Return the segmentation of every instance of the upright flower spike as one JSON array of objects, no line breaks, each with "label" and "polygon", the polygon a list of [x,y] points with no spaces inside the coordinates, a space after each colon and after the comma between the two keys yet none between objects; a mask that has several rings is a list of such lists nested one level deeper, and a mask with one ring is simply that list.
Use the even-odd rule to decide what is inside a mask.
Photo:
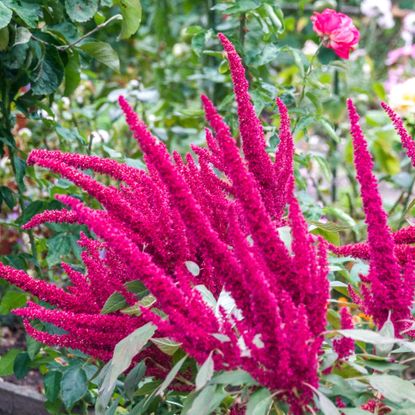
[{"label": "upright flower spike", "polygon": [[[258,183],[263,200],[267,210],[275,214],[275,199],[277,196],[275,186],[275,175],[271,160],[265,150],[265,140],[262,125],[256,114],[249,93],[249,85],[245,75],[245,71],[242,62],[233,45],[221,32],[218,36],[227,54],[233,82],[235,95],[238,107],[238,112],[239,126],[243,149],[250,170],[253,174]],[[276,219],[281,220],[278,216]]]},{"label": "upright flower spike", "polygon": [[381,105],[384,110],[392,121],[396,131],[400,137],[402,144],[406,151],[408,156],[412,162],[412,166],[415,167],[415,143],[413,139],[408,132],[404,126],[402,119],[398,116],[392,108],[384,102],[382,102]]},{"label": "upright flower spike", "polygon": [[[354,151],[354,161],[357,173],[357,178],[361,187],[361,192],[366,219],[370,260],[370,270],[362,291],[366,313],[372,315],[378,327],[382,327],[390,312],[397,333],[401,333],[408,325],[408,321],[412,320],[411,312],[412,298],[414,292],[414,286],[412,281],[408,279],[399,264],[395,252],[395,246],[393,237],[387,223],[387,216],[383,208],[377,181],[373,173],[373,161],[369,152],[367,144],[359,124],[359,116],[353,103],[349,98],[347,102],[349,114]],[[408,291],[412,295],[404,295],[405,300],[411,297],[411,301],[403,301],[402,293]]]},{"label": "upright flower spike", "polygon": [[[346,337],[334,340],[333,344],[334,348],[340,359],[346,359],[350,357],[354,352],[354,340]],[[354,328],[352,317],[348,308],[343,306],[340,311],[341,328],[345,330]]]}]

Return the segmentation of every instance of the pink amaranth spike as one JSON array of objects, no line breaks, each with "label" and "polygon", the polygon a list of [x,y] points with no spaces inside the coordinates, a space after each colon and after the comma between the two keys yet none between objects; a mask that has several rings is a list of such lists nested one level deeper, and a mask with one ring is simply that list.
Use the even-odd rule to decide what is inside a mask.
[{"label": "pink amaranth spike", "polygon": [[[333,341],[334,350],[338,355],[339,359],[346,359],[350,357],[354,352],[354,343],[353,339],[345,337],[340,338],[342,339],[337,339]],[[340,310],[341,329],[353,329],[354,327],[352,317],[348,308],[343,306]]]},{"label": "pink amaranth spike", "polygon": [[275,215],[275,201],[276,195],[274,170],[270,159],[265,149],[265,142],[263,130],[261,123],[257,116],[248,91],[249,85],[245,75],[245,71],[242,62],[233,45],[221,32],[218,36],[226,52],[234,86],[234,91],[238,107],[239,130],[242,138],[243,150],[251,172],[254,176],[258,183],[263,202],[267,210]]},{"label": "pink amaranth spike", "polygon": [[370,271],[367,279],[369,283],[362,292],[366,307],[367,313],[372,315],[378,327],[382,327],[390,312],[397,333],[401,332],[407,325],[406,321],[412,320],[411,311],[412,301],[402,302],[402,292],[408,290],[411,294],[403,298],[413,297],[414,289],[413,283],[407,285],[395,253],[395,246],[392,234],[387,223],[387,217],[382,205],[382,201],[378,189],[378,184],[373,172],[373,162],[365,139],[359,124],[359,116],[350,98],[347,102],[349,114],[354,151],[354,161],[357,173],[357,178],[360,184],[363,203],[368,231],[368,239],[370,259]]},{"label": "pink amaranth spike", "polygon": [[402,144],[406,151],[408,156],[411,160],[413,166],[415,167],[415,143],[413,139],[409,134],[405,127],[401,118],[395,113],[391,107],[384,102],[382,102],[381,105],[393,123],[394,127],[401,139]]}]

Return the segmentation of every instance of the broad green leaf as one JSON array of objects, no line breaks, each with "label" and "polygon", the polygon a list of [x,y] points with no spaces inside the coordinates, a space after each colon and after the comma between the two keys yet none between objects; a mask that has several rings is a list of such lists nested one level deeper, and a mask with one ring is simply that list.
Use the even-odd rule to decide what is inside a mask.
[{"label": "broad green leaf", "polygon": [[121,10],[122,18],[123,16],[122,27],[120,37],[123,39],[127,39],[136,33],[140,25],[142,16],[142,9],[140,0],[116,0],[116,4],[118,4]]},{"label": "broad green leaf", "polygon": [[13,370],[14,362],[17,356],[21,351],[22,350],[12,348],[14,349],[10,349],[7,353],[0,357],[0,376],[9,376],[13,374]]},{"label": "broad green leaf", "polygon": [[179,348],[181,344],[174,341],[168,338],[154,338],[150,340],[164,353],[170,356],[174,355],[174,354]]},{"label": "broad green leaf", "polygon": [[[346,415],[369,415],[373,413],[357,408],[342,408],[341,411]],[[406,414],[404,415],[408,415],[410,414]]]},{"label": "broad green leaf", "polygon": [[[379,332],[382,336],[389,338],[393,338],[395,337],[395,333],[394,326],[389,316],[387,320],[384,324]],[[376,350],[376,354],[380,355],[381,356],[387,356],[392,350],[394,346],[393,342],[390,344],[381,344],[377,345]]]},{"label": "broad green leaf", "polygon": [[242,370],[235,370],[226,372],[216,375],[212,378],[211,383],[229,385],[233,386],[252,385],[257,385],[257,382],[252,378],[250,374]]},{"label": "broad green leaf", "polygon": [[114,292],[106,301],[101,311],[101,314],[107,314],[112,313],[118,311],[122,309],[128,305],[124,297],[121,293],[117,292]]},{"label": "broad green leaf", "polygon": [[117,53],[108,43],[102,42],[94,42],[83,43],[80,47],[80,49],[100,62],[118,73],[120,68],[120,63],[119,58]]},{"label": "broad green leaf", "polygon": [[40,61],[36,71],[31,74],[31,83],[32,87],[31,89],[34,95],[49,95],[56,91],[63,79],[64,74],[64,70],[62,62],[58,53],[54,48],[47,46],[44,58]]},{"label": "broad green leaf", "polygon": [[65,67],[64,71],[65,77],[65,86],[64,95],[69,96],[73,93],[79,84],[81,79],[81,74],[79,58],[79,54],[75,51],[68,57],[68,62]]},{"label": "broad green leaf", "polygon": [[13,371],[17,379],[22,379],[26,376],[30,369],[31,360],[27,352],[22,352],[16,356],[13,367]]},{"label": "broad green leaf", "polygon": [[313,392],[316,394],[318,401],[319,406],[323,415],[340,415],[340,413],[336,407],[331,401],[329,398],[328,398],[322,393],[316,389],[312,387]]},{"label": "broad green leaf", "polygon": [[66,233],[60,233],[51,238],[47,240],[48,253],[46,259],[49,267],[54,266],[62,262],[63,258],[71,252],[72,244],[70,235]]},{"label": "broad green leaf", "polygon": [[386,337],[378,333],[369,330],[359,329],[349,329],[347,330],[338,330],[338,332],[344,336],[352,339],[357,341],[361,341],[367,343],[378,345],[395,344],[393,343],[399,342],[399,339],[392,338],[390,337]]},{"label": "broad green leaf", "polygon": [[2,29],[6,27],[9,23],[11,20],[13,14],[12,10],[7,7],[2,3],[4,2],[0,2],[0,29]]},{"label": "broad green leaf", "polygon": [[141,361],[129,372],[125,379],[124,384],[124,389],[127,395],[131,400],[133,396],[136,388],[139,382],[141,381],[145,374],[146,368],[145,361]]},{"label": "broad green leaf", "polygon": [[13,46],[19,45],[20,44],[24,44],[30,41],[32,34],[27,28],[23,27],[18,27],[16,31],[14,44]]},{"label": "broad green leaf", "polygon": [[186,413],[189,415],[208,415],[212,413],[212,409],[210,405],[214,397],[216,389],[216,385],[209,385],[200,392],[193,401],[189,411]]},{"label": "broad green leaf", "polygon": [[36,28],[39,19],[42,15],[42,10],[39,2],[19,0],[20,1],[12,0],[1,0],[0,4],[2,3],[8,7],[16,13],[23,21],[27,25],[31,28]]},{"label": "broad green leaf", "polygon": [[198,372],[195,379],[196,391],[198,391],[205,387],[206,385],[211,379],[214,373],[214,362],[212,356],[212,352],[211,352],[205,362],[203,363]]},{"label": "broad green leaf", "polygon": [[58,398],[60,392],[60,388],[62,377],[62,373],[58,371],[54,370],[50,371],[45,375],[44,380],[45,394],[48,401],[53,402]]},{"label": "broad green leaf", "polygon": [[411,382],[402,379],[396,376],[390,375],[375,375],[371,376],[368,376],[367,379],[372,387],[380,392],[387,399],[391,401],[396,403],[400,403],[408,401],[415,403],[415,386]]},{"label": "broad green leaf", "polygon": [[63,374],[60,386],[60,394],[62,401],[67,409],[71,409],[77,401],[78,402],[86,394],[88,390],[88,386],[87,377],[83,369],[79,366],[74,366],[66,370]]},{"label": "broad green leaf", "polygon": [[3,27],[5,28],[0,29],[0,52],[6,50],[8,46],[9,42],[10,33],[9,32],[9,28],[7,27]]},{"label": "broad green leaf", "polygon": [[98,0],[65,0],[65,8],[68,15],[73,22],[85,22],[91,19],[98,10]]},{"label": "broad green leaf", "polygon": [[26,335],[26,348],[29,356],[32,361],[38,353],[41,349],[42,345],[30,336],[28,335]]},{"label": "broad green leaf", "polygon": [[108,367],[108,371],[105,376],[102,385],[99,390],[99,394],[95,406],[96,415],[104,415],[108,402],[109,402],[115,386],[118,376],[124,372],[130,365],[134,357],[139,353],[156,331],[156,327],[150,323],[148,323],[136,330],[116,345],[113,356]]},{"label": "broad green leaf", "polygon": [[272,403],[272,398],[271,394],[267,388],[262,388],[252,394],[248,402],[246,410],[246,415],[265,415],[267,414]]},{"label": "broad green leaf", "polygon": [[16,155],[14,155],[13,158],[14,163],[16,171],[16,178],[17,184],[20,190],[24,191],[25,189],[24,178],[26,170],[26,162],[22,159]]},{"label": "broad green leaf", "polygon": [[0,306],[0,315],[3,314],[3,315],[8,314],[14,309],[22,307],[26,304],[27,299],[27,295],[23,292],[17,291],[14,289],[9,289],[4,295],[1,299]]}]

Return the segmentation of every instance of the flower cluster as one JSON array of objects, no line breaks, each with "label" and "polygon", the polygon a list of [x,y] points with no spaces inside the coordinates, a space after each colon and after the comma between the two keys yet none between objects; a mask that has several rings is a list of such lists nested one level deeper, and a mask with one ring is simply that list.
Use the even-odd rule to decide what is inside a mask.
[{"label": "flower cluster", "polygon": [[324,46],[333,50],[340,58],[347,59],[349,58],[350,51],[354,49],[358,43],[360,38],[360,34],[358,30],[354,25],[352,20],[349,16],[331,9],[326,9],[321,13],[315,12],[311,18],[313,25],[313,29],[321,38]]},{"label": "flower cluster", "polygon": [[[362,306],[366,314],[371,315],[378,327],[382,327],[390,314],[397,333],[401,334],[412,326],[412,316],[411,311],[415,286],[415,277],[413,263],[413,257],[414,249],[410,244],[415,241],[415,228],[410,226],[392,234],[387,222],[387,216],[383,208],[377,180],[373,173],[373,162],[359,123],[359,116],[352,101],[348,100],[348,107],[354,151],[354,161],[360,186],[366,220],[368,237],[368,242],[340,247],[329,247],[336,253],[342,255],[349,255],[369,260],[370,267],[368,276],[361,276],[363,283],[361,290],[362,298],[352,290],[349,290],[354,301]],[[402,122],[389,106],[383,103],[383,107],[391,119],[413,164],[415,164],[415,144],[405,129]]]},{"label": "flower cluster", "polygon": [[[329,290],[327,272],[326,243],[312,239],[294,193],[293,157],[294,149],[287,109],[281,100],[277,100],[280,117],[280,143],[274,161],[267,155],[263,130],[252,104],[242,63],[233,46],[224,35],[219,35],[229,61],[237,104],[243,156],[225,123],[208,97],[202,97],[206,118],[212,130],[206,130],[207,148],[191,147],[196,157],[189,153],[184,160],[176,152],[171,158],[164,144],[154,137],[122,96],[119,101],[129,126],[143,153],[147,170],[138,170],[108,159],[44,150],[33,150],[27,163],[44,167],[70,180],[98,201],[104,209],[92,209],[74,197],[63,195],[56,196],[68,208],[39,214],[26,225],[26,229],[49,221],[84,224],[99,240],[81,236],[86,273],[82,273],[62,264],[72,283],[66,290],[32,278],[23,272],[0,264],[0,276],[54,306],[52,309],[33,303],[15,312],[23,317],[29,333],[41,342],[79,349],[107,361],[116,342],[148,320],[157,326],[159,336],[170,337],[200,364],[213,352],[216,369],[243,368],[262,384],[283,394],[295,414],[300,414],[313,395],[310,386],[318,387],[317,366],[325,326]],[[140,316],[131,316],[118,311],[108,314],[100,313],[104,304],[114,291],[123,295],[127,303],[140,311]],[[127,288],[129,281],[141,281],[156,300],[151,307],[144,307]],[[33,320],[40,320],[62,328],[66,334],[49,334],[30,325]],[[105,186],[83,171],[87,169],[108,176],[121,184]],[[291,226],[292,244],[288,248],[279,235],[278,227],[287,223]],[[205,286],[215,297],[217,304],[213,309],[205,300],[200,286]],[[220,301],[223,292],[232,298],[236,311],[227,309]],[[186,265],[196,263],[201,271],[191,273]],[[150,347],[142,352],[154,355],[157,351]],[[282,219],[288,205],[287,218]]]}]

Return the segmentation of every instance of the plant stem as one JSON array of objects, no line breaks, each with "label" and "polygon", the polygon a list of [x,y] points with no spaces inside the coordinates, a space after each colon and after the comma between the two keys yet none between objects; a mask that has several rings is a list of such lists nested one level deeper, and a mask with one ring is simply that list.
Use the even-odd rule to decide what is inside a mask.
[{"label": "plant stem", "polygon": [[[300,96],[297,103],[297,108],[301,108],[300,107],[305,97],[306,90],[308,78],[312,71],[314,62],[322,46],[322,43],[320,43],[317,49],[311,58],[307,69],[304,74],[302,85],[301,89]],[[292,133],[293,135],[298,125],[299,119],[300,121],[300,116],[298,116],[293,127]]]},{"label": "plant stem", "polygon": [[68,45],[59,46],[55,47],[59,50],[64,51],[71,48],[75,46],[93,34],[102,29],[114,21],[118,20],[122,20],[122,16],[118,14],[111,17],[111,18],[104,22],[98,25],[93,29]]},{"label": "plant stem", "polygon": [[243,13],[240,15],[239,32],[239,39],[241,46],[242,50],[244,48],[246,32],[247,32],[246,23],[246,15],[247,14]]}]

